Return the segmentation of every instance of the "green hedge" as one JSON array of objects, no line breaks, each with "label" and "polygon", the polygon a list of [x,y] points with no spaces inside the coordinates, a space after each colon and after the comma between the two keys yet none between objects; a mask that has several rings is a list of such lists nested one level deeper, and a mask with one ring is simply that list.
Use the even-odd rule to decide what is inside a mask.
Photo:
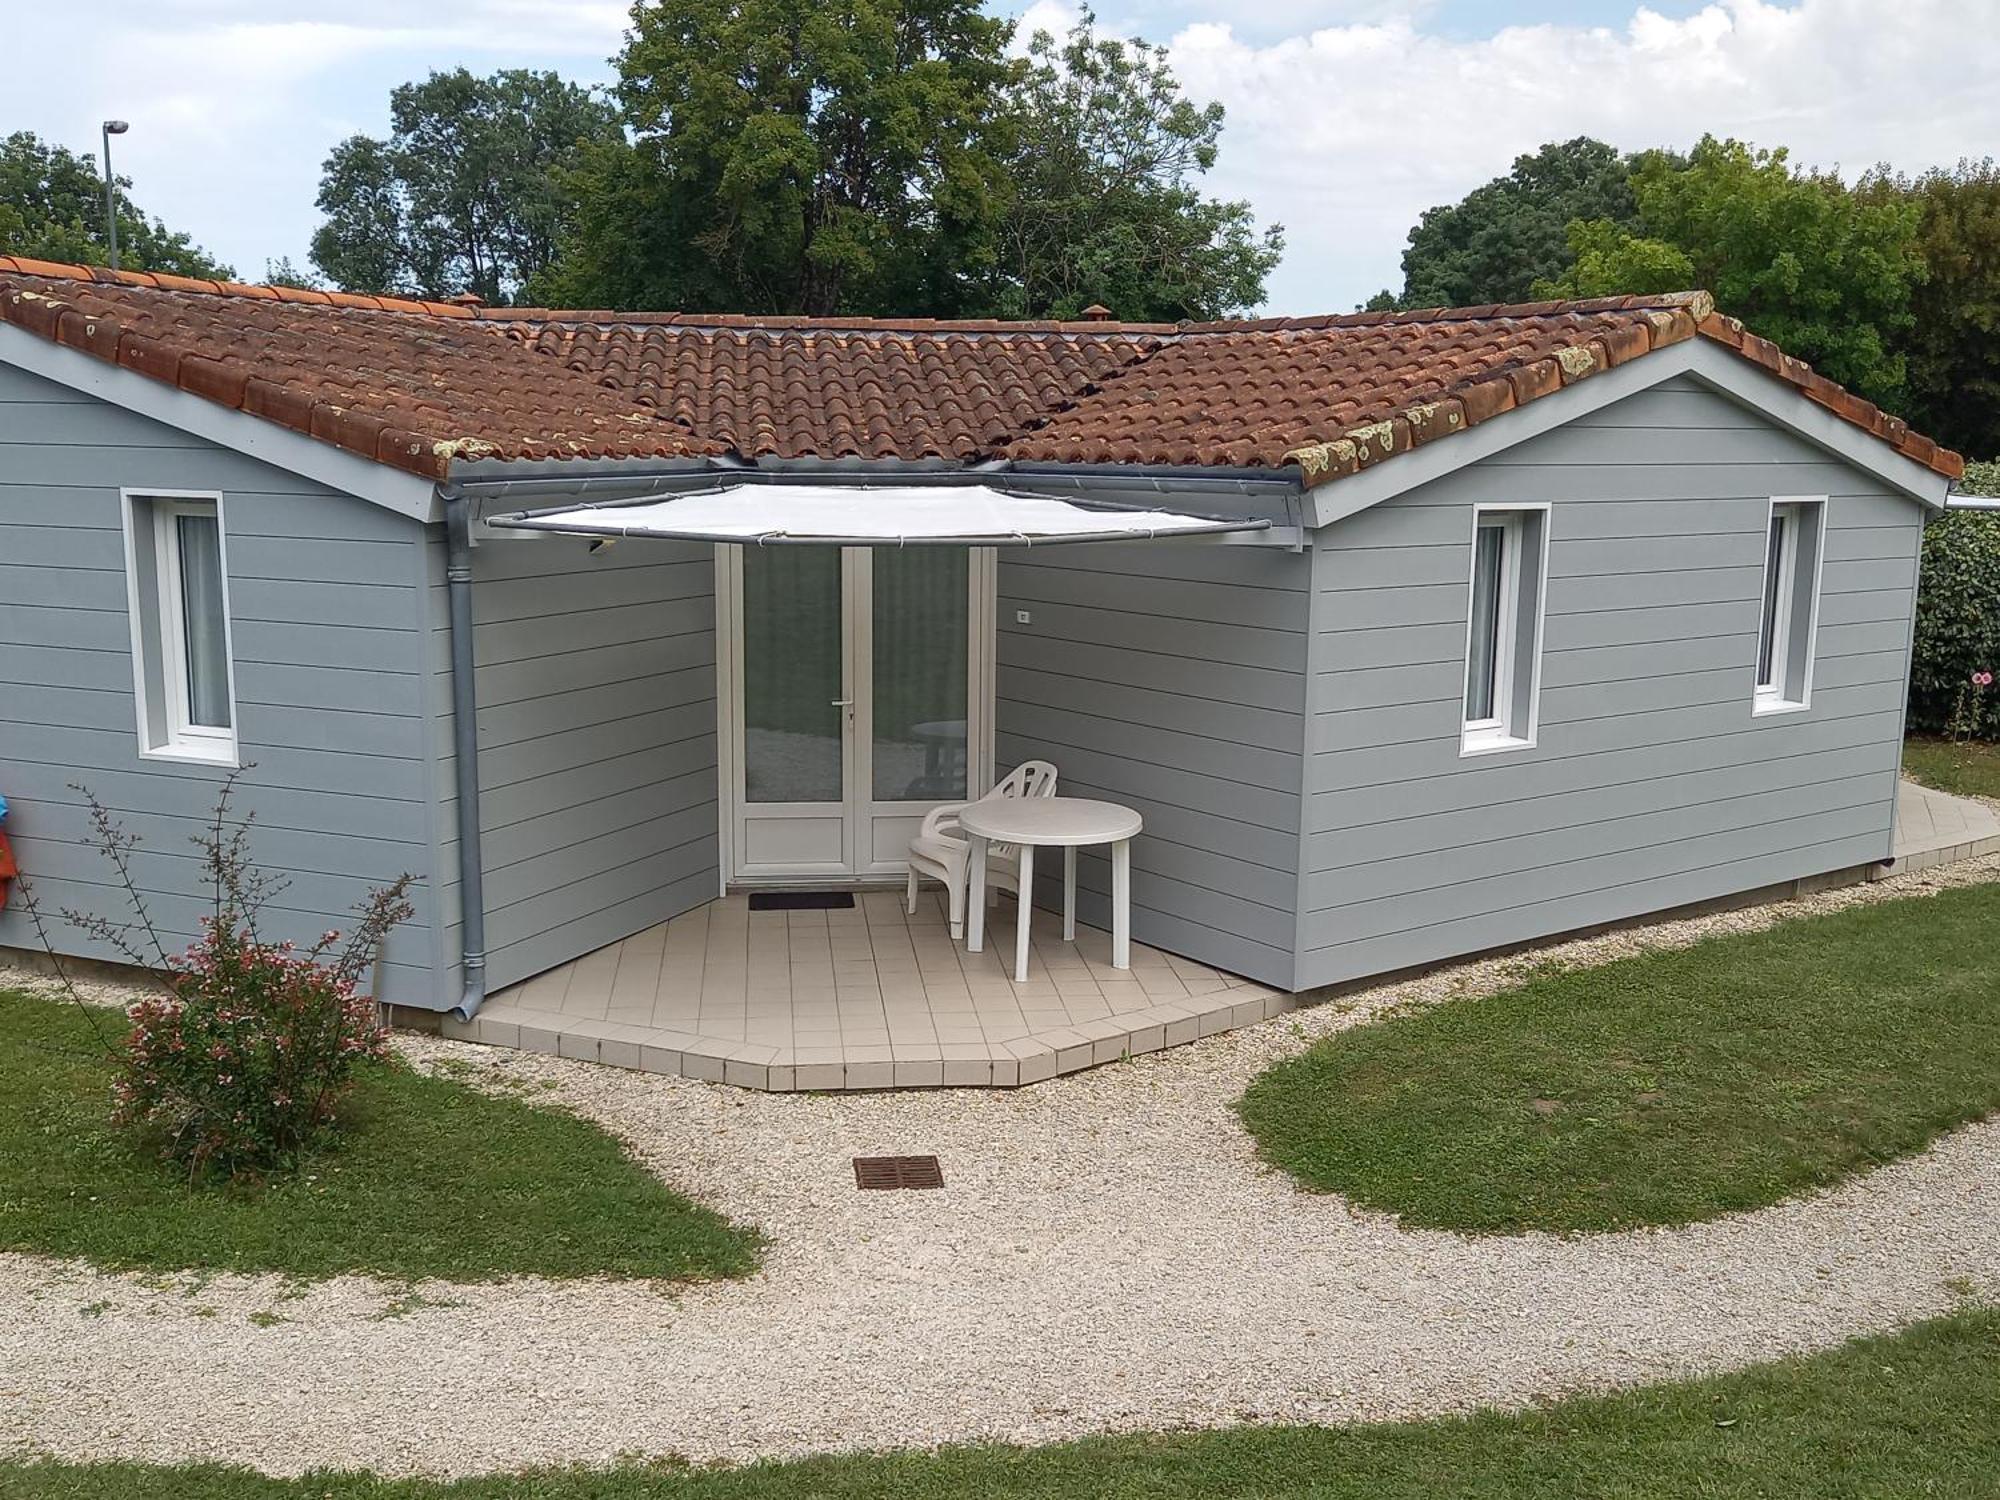
[{"label": "green hedge", "polygon": [[[1960,511],[1934,519],[1926,530],[1916,624],[1909,722],[1915,732],[1948,733],[1962,693],[1974,671],[2000,672],[2000,512]],[[2000,496],[2000,462],[1969,463],[1961,488],[1968,493]],[[1987,737],[2000,738],[2000,686],[1977,695],[1982,708],[1979,730]]]}]

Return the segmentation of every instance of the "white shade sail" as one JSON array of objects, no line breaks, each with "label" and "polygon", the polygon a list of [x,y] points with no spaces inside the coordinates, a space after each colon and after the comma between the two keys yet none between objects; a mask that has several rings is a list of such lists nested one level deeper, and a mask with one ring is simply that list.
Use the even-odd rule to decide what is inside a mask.
[{"label": "white shade sail", "polygon": [[1128,508],[1006,492],[986,485],[882,486],[756,483],[727,486],[658,500],[614,502],[488,518],[488,525],[508,529],[606,537],[655,537],[722,542],[869,545],[1021,545],[1181,536],[1265,530],[1271,523],[1259,518],[1223,518],[1165,510]]}]

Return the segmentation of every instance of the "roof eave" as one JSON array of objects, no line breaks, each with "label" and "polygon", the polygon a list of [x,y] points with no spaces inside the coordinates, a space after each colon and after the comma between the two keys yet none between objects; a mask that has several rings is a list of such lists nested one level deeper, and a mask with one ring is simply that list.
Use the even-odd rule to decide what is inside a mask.
[{"label": "roof eave", "polygon": [[416,520],[433,519],[436,502],[435,478],[364,455],[327,440],[115,363],[0,320],[0,361],[39,377]]},{"label": "roof eave", "polygon": [[1508,410],[1475,425],[1306,490],[1305,507],[1308,527],[1321,527],[1370,508],[1684,373],[1692,376],[1928,508],[1941,511],[1952,480],[1803,393],[1797,387],[1710,338],[1684,339]]}]

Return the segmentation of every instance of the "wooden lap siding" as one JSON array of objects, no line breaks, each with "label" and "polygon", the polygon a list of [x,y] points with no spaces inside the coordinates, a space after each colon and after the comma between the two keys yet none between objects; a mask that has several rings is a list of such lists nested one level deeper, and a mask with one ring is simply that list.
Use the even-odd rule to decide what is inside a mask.
[{"label": "wooden lap siding", "polygon": [[[130,915],[109,864],[91,847],[87,808],[72,783],[87,786],[142,843],[132,858],[138,881],[172,949],[191,941],[206,910],[200,853],[189,841],[211,813],[225,770],[139,756],[119,489],[220,491],[226,540],[241,776],[236,809],[257,815],[250,848],[259,864],[290,879],[266,912],[265,935],[306,941],[351,922],[351,908],[372,887],[407,871],[419,877],[416,918],[391,936],[382,973],[382,998],[419,1006],[433,1004],[433,906],[422,677],[424,599],[420,526],[379,508],[26,373],[0,366],[0,790],[11,803],[10,835],[64,950],[114,960],[117,952],[72,930],[54,914],[63,905],[123,920]],[[39,946],[18,902],[0,914],[0,946]]]},{"label": "wooden lap siding", "polygon": [[[719,883],[713,547],[679,542],[632,540],[592,554],[581,541],[483,540],[474,550],[474,602],[481,754],[481,800],[489,989],[516,982],[714,899]],[[433,537],[432,665],[436,683],[439,797],[448,831],[456,826],[443,542]],[[439,851],[448,882],[452,962],[459,952],[455,841]]]},{"label": "wooden lap siding", "polygon": [[[1903,699],[1922,514],[1919,506],[1685,377],[1653,389],[1323,530],[1316,541],[1299,942],[1301,988],[1377,973],[1875,861],[1890,854]],[[1553,503],[1539,737],[1536,748],[1459,757],[1473,504]],[[1828,495],[1826,554],[1809,710],[1751,717],[1769,501],[1773,495]]]},{"label": "wooden lap siding", "polygon": [[[1138,940],[1282,988],[1292,984],[1309,559],[1280,548],[1214,546],[1167,541],[1002,550],[999,576],[996,753],[1000,770],[1034,756],[1058,765],[1060,794],[1112,800],[1139,809],[1147,827],[1133,846],[1133,934]],[[1079,859],[1079,910],[1084,921],[1109,925],[1109,865],[1102,850],[1091,850]],[[1039,901],[1059,904],[1060,852],[1044,851]]]}]

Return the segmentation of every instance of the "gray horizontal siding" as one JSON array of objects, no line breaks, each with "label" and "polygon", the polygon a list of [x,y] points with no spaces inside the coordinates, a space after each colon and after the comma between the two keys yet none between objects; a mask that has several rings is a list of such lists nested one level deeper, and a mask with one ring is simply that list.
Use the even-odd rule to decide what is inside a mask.
[{"label": "gray horizontal siding", "polygon": [[[391,936],[382,972],[382,998],[412,1005],[434,1004],[437,926],[430,854],[426,728],[421,693],[424,609],[419,526],[368,504],[11,368],[0,368],[0,792],[9,797],[14,847],[44,902],[122,919],[128,912],[110,866],[90,845],[85,786],[141,841],[132,863],[139,886],[170,948],[192,941],[207,905],[195,836],[207,823],[224,771],[143,758],[138,753],[119,488],[221,492],[228,553],[241,777],[236,809],[255,815],[252,856],[290,882],[267,909],[267,933],[301,940],[344,925],[367,890],[406,872],[419,876],[415,919]],[[33,932],[18,906],[0,914],[0,945],[35,947]],[[56,923],[50,930],[67,952],[106,959],[117,953]]]},{"label": "gray horizontal siding", "polygon": [[[1646,392],[1351,518],[1323,532],[1315,555],[1298,932],[1301,987],[1384,972],[1879,859],[1889,853],[1921,510],[1871,479],[1688,379]],[[1468,759],[1459,753],[1473,504],[1553,502],[1538,746]],[[1758,719],[1751,715],[1767,506],[1772,495],[1828,495],[1826,556],[1810,710]]]},{"label": "gray horizontal siding", "polygon": [[[483,542],[474,553],[474,602],[481,761],[481,823],[489,986],[498,987],[530,976],[713,899],[719,888],[713,549],[686,543],[638,543],[590,554],[584,544],[562,541]],[[437,855],[443,868],[457,868],[455,770],[451,739],[449,648],[441,540],[432,538],[432,641],[426,657],[434,706],[437,791],[446,833]],[[458,943],[456,873],[447,876],[448,931]]]},{"label": "gray horizontal siding", "polygon": [[[1133,847],[1133,931],[1137,940],[1275,985],[1291,986],[1300,821],[1299,776],[1304,727],[1308,562],[1280,549],[1195,546],[1164,542],[1000,553],[996,753],[1002,769],[1036,756],[1057,764],[1062,794],[1119,801],[1142,812],[1146,831]],[[1109,861],[1088,850],[1079,861],[1079,907],[1085,921],[1108,923]],[[1059,899],[1051,858],[1039,900]]]}]

